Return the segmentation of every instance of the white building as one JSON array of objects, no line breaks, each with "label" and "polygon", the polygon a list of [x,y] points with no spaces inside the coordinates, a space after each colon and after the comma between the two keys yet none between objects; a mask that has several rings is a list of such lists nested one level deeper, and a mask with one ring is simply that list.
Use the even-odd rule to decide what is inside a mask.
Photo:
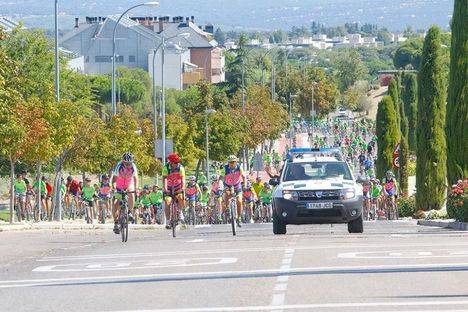
[{"label": "white building", "polygon": [[[165,50],[165,65],[164,69],[165,87],[180,90],[184,89],[184,81],[183,76],[185,67],[189,66],[184,64],[190,64],[190,51],[187,49],[182,49],[175,45],[169,45]],[[161,71],[162,67],[162,49],[159,49],[155,57],[155,71],[156,79],[155,81],[157,86],[162,86],[162,81],[161,79],[162,75]],[[148,66],[150,77],[153,77],[153,60],[154,52],[148,55]]]}]

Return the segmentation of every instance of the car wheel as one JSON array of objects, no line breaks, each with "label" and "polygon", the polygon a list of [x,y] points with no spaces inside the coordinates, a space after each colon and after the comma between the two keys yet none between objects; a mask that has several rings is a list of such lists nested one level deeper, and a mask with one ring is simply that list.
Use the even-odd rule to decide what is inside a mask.
[{"label": "car wheel", "polygon": [[348,223],[348,232],[351,233],[363,233],[363,220],[362,215],[357,218],[358,219],[353,220]]},{"label": "car wheel", "polygon": [[286,234],[286,223],[281,220],[280,219],[277,215],[275,211],[273,213],[273,233],[276,235],[282,235]]}]

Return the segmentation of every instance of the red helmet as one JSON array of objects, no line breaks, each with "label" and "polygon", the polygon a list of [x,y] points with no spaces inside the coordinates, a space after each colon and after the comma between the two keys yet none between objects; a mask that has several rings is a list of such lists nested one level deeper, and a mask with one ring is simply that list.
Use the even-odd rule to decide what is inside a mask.
[{"label": "red helmet", "polygon": [[170,153],[172,154],[169,154],[167,158],[170,163],[180,163],[181,160],[178,154],[174,153]]}]

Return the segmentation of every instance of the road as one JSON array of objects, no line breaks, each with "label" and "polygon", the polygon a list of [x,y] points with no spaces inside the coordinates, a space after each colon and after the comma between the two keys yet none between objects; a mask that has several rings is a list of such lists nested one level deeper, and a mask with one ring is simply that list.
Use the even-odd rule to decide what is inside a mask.
[{"label": "road", "polygon": [[122,244],[117,236],[107,231],[24,231],[0,233],[0,311],[7,311],[193,311],[468,311],[468,233],[418,226],[412,221],[365,223],[365,234],[349,235],[344,225],[289,226],[286,236],[272,236],[270,224],[244,225],[235,238],[230,234],[228,226],[213,226],[186,229],[174,240],[166,230],[131,231],[128,243]]}]

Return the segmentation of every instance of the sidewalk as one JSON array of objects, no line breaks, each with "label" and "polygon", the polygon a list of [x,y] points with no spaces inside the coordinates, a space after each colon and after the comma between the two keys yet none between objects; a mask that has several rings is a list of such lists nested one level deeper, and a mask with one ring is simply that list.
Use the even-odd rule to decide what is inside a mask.
[{"label": "sidewalk", "polygon": [[464,222],[459,222],[452,219],[453,220],[418,220],[417,224],[419,225],[426,226],[439,227],[444,228],[448,228],[461,231],[468,231],[468,223]]},{"label": "sidewalk", "polygon": [[[66,220],[61,222],[57,221],[32,223],[33,222],[16,222],[11,225],[6,222],[0,222],[0,232],[5,231],[32,230],[111,230],[113,227],[113,223],[99,224],[98,223],[92,224],[87,224],[83,222],[77,221],[72,221]],[[129,224],[129,228],[135,230],[151,230],[162,229],[165,227],[162,225],[155,225],[133,224]]]}]

